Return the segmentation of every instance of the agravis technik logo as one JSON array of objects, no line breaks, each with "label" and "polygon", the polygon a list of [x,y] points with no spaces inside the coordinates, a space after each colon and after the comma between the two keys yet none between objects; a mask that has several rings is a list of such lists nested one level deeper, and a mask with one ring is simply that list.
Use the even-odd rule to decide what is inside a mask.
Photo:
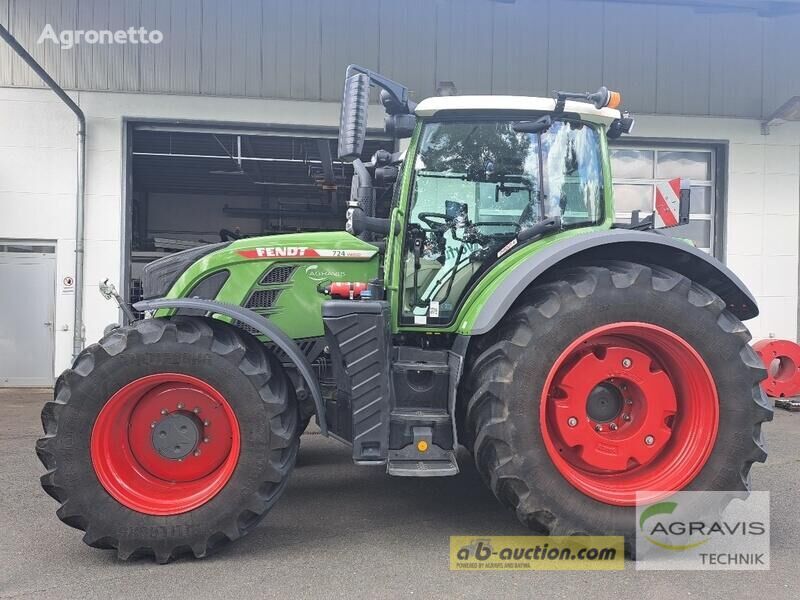
[{"label": "agravis technik logo", "polygon": [[756,570],[769,568],[769,492],[752,492],[749,496],[740,492],[679,492],[660,502],[637,506],[636,568],[647,570],[710,570],[714,569],[735,570]]}]

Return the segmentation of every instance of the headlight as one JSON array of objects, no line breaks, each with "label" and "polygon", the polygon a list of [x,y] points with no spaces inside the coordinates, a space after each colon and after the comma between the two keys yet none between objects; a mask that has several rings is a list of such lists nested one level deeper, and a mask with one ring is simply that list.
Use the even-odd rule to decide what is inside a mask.
[{"label": "headlight", "polygon": [[182,251],[157,260],[145,266],[142,279],[143,299],[149,299],[163,297],[186,269],[200,258],[229,245],[232,242],[222,242],[220,243],[210,244]]}]

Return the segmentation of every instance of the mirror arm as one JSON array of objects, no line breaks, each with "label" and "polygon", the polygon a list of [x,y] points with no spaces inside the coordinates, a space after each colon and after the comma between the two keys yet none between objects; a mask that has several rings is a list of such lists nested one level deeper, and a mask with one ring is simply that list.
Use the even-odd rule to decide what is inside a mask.
[{"label": "mirror arm", "polygon": [[369,77],[371,85],[375,85],[386,91],[396,104],[399,111],[391,110],[386,110],[391,114],[405,113],[406,114],[413,112],[415,103],[409,101],[408,96],[408,88],[399,83],[384,76],[374,71],[358,65],[352,64],[347,67],[346,74],[346,78],[356,73],[361,73]]}]

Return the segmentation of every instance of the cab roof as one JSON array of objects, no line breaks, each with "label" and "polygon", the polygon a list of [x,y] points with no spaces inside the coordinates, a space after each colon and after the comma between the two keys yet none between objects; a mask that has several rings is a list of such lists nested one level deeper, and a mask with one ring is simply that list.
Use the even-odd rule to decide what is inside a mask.
[{"label": "cab roof", "polygon": [[[432,117],[443,111],[508,111],[525,111],[551,113],[555,110],[556,99],[550,98],[519,96],[485,95],[465,95],[457,96],[430,97],[420,101],[415,110],[415,114],[420,117]],[[608,126],[613,120],[620,118],[620,111],[609,108],[596,109],[592,104],[584,102],[567,100],[565,104],[564,112],[578,114],[584,120]]]}]

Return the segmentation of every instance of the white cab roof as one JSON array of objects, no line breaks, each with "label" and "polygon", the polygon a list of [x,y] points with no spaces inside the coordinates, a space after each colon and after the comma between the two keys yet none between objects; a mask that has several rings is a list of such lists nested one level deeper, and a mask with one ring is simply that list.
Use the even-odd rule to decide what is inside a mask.
[{"label": "white cab roof", "polygon": [[[423,100],[417,105],[415,112],[417,116],[424,117],[434,116],[441,111],[525,111],[552,112],[555,108],[555,100],[551,98],[516,96],[486,95],[466,95],[460,96],[429,97]],[[578,114],[587,121],[608,125],[615,119],[620,118],[620,112],[615,109],[607,108],[597,109],[590,103],[567,100],[565,104],[565,112]]]}]

